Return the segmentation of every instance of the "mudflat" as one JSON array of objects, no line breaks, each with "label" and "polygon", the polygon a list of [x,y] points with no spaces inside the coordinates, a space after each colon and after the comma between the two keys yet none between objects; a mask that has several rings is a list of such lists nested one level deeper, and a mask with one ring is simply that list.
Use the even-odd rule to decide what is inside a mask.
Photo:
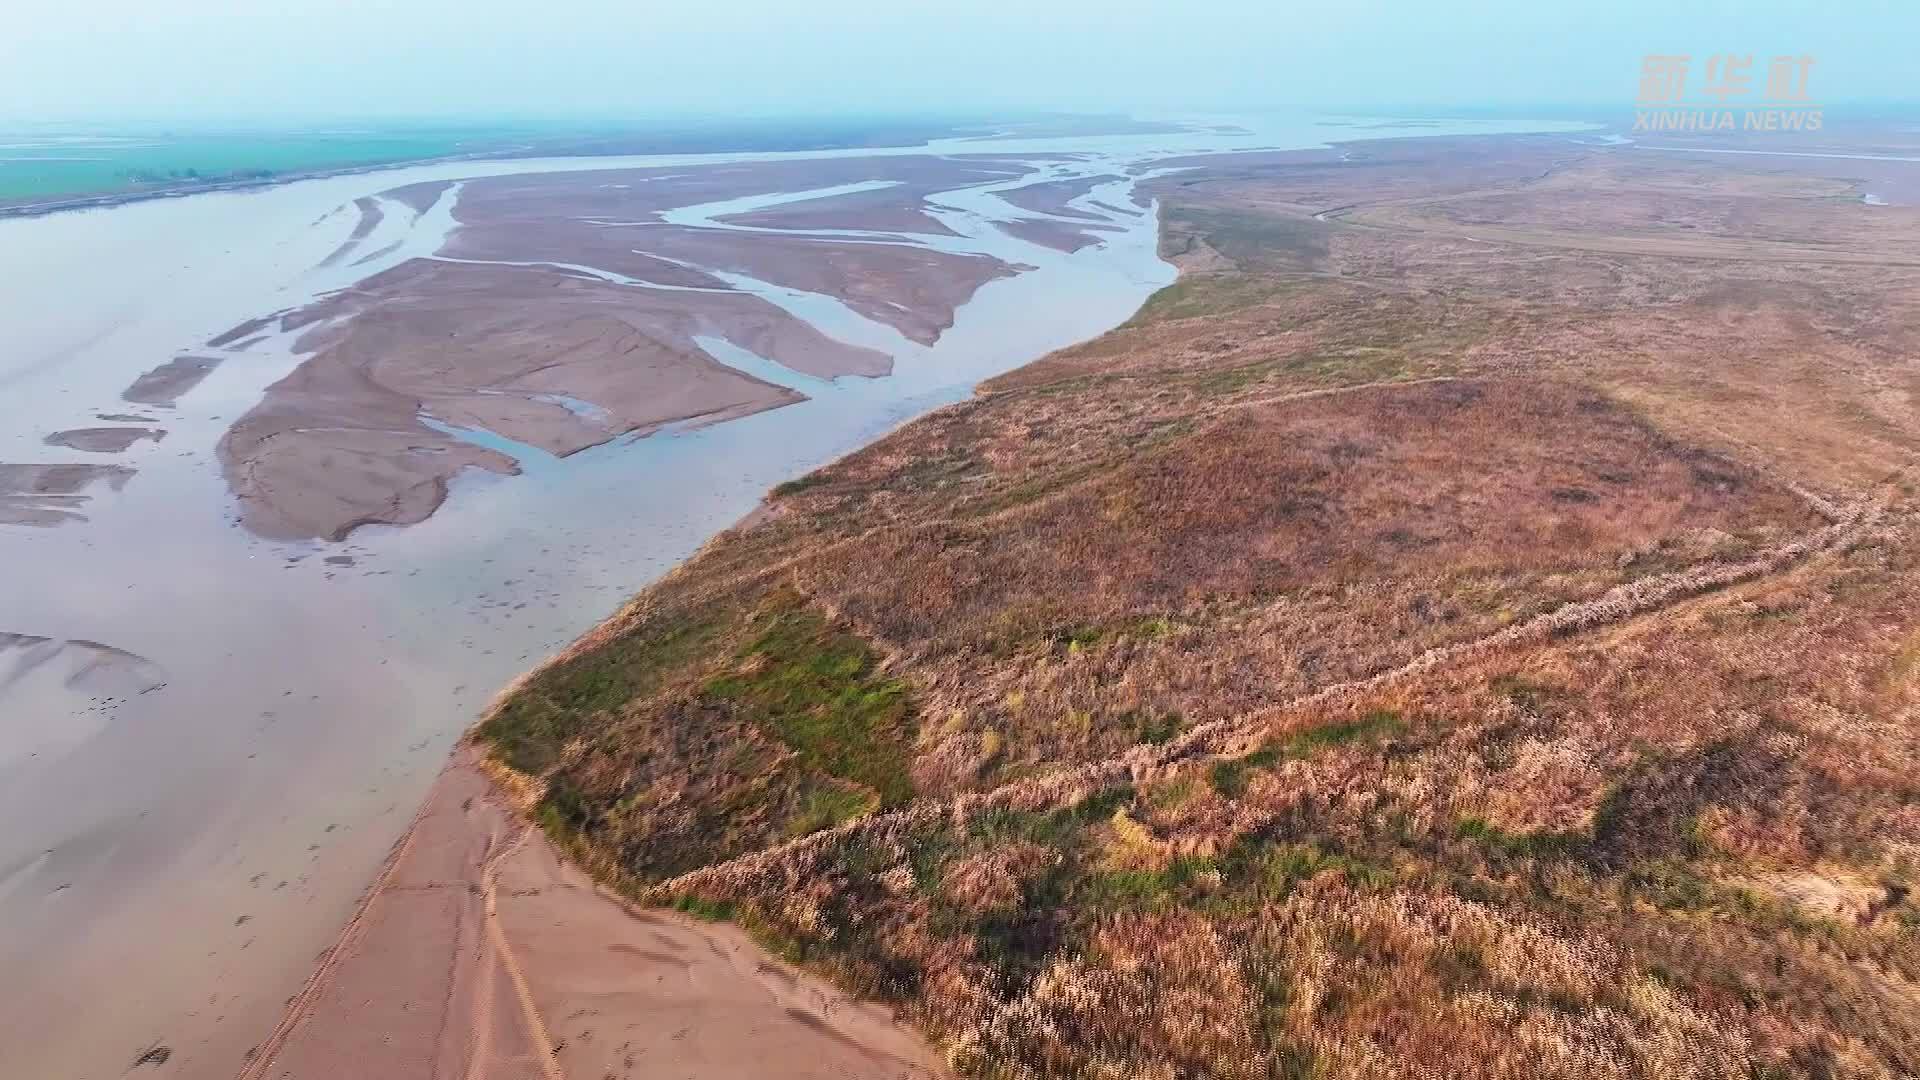
[{"label": "mudflat", "polygon": [[1099,214],[1073,207],[1069,203],[1090,193],[1094,187],[1119,178],[1112,176],[1094,176],[1055,181],[1047,181],[1021,186],[1001,193],[1000,197],[1015,206],[1033,212],[1097,222],[1103,220]]},{"label": "mudflat", "polygon": [[85,518],[78,510],[88,500],[87,489],[98,481],[117,491],[135,473],[131,467],[115,465],[67,464],[0,464],[0,524],[36,526],[48,526]]},{"label": "mudflat", "polygon": [[362,523],[408,524],[422,519],[440,505],[449,478],[468,465],[507,475],[517,468],[509,456],[449,433],[445,428],[482,429],[558,456],[673,421],[741,415],[800,399],[800,394],[723,366],[696,347],[695,335],[713,334],[774,351],[798,367],[823,371],[877,369],[885,357],[833,342],[775,307],[746,293],[651,293],[564,274],[416,259],[293,317],[318,324],[300,343],[314,354],[236,422],[219,443],[220,457],[248,528],[271,537],[341,537]]},{"label": "mudflat", "polygon": [[379,200],[373,197],[362,197],[353,203],[360,216],[352,233],[320,265],[324,267],[334,265],[347,257],[370,235],[379,227],[385,216]]},{"label": "mudflat", "polygon": [[[179,356],[142,374],[122,393],[123,400],[134,403],[170,407],[181,396],[195,388],[221,364],[221,357]],[[210,343],[218,345],[247,336],[266,324],[262,323],[238,327]]]},{"label": "mudflat", "polygon": [[1015,237],[1056,250],[1071,253],[1099,242],[1098,238],[1092,233],[1071,223],[1047,219],[1022,219],[997,222],[996,227]]},{"label": "mudflat", "polygon": [[[805,392],[721,364],[700,343],[715,338],[815,379],[885,375],[893,360],[883,352],[838,341],[771,301],[728,283],[731,275],[830,299],[917,344],[933,344],[983,284],[1023,269],[991,255],[906,241],[883,230],[903,225],[927,236],[947,232],[925,202],[936,190],[1016,179],[1031,167],[911,156],[492,177],[460,185],[408,185],[384,196],[421,212],[451,198],[455,226],[439,255],[406,262],[300,309],[249,321],[220,336],[230,344],[269,331],[302,332],[293,348],[306,359],[238,420],[219,442],[220,460],[247,527],[265,537],[341,539],[361,525],[421,522],[445,500],[449,479],[469,466],[508,476],[518,468],[499,438],[558,457],[679,421],[716,422],[803,400]],[[206,374],[197,358],[183,357],[141,378],[129,399],[164,404]],[[773,195],[776,205],[746,219],[780,222],[779,228],[724,224],[697,211]],[[378,227],[377,201],[364,200],[346,251]],[[1091,241],[1048,239],[1069,252]]]},{"label": "mudflat", "polygon": [[124,452],[137,442],[147,440],[158,442],[165,437],[165,429],[139,427],[88,427],[55,432],[45,438],[45,444],[96,453],[113,453]]},{"label": "mudflat", "polygon": [[[939,158],[846,159],[715,166],[692,170],[623,170],[502,177],[472,182],[463,189],[454,215],[461,224],[445,251],[448,257],[486,261],[582,264],[654,284],[709,287],[715,283],[696,267],[751,276],[781,286],[840,298],[860,314],[897,328],[910,339],[926,345],[952,324],[954,311],[986,282],[1016,271],[999,259],[917,245],[745,230],[741,225],[764,224],[791,231],[807,221],[789,215],[811,215],[813,228],[932,232],[923,200],[935,190],[1018,177],[1023,170],[1004,164],[967,164]],[[772,192],[828,192],[822,200],[802,200],[755,213],[717,218],[736,227],[675,225],[670,211],[683,206],[719,203]],[[868,184],[890,185],[854,194],[835,189]]]},{"label": "mudflat", "polygon": [[739,929],[656,911],[634,911],[558,856],[538,830],[520,819],[468,753],[444,772],[362,907],[273,1035],[257,1051],[242,1080],[314,1080],[345,1075],[375,1080],[431,1080],[576,1077],[751,1076],[783,1080],[934,1078],[947,1075],[939,1060],[883,1009],[853,1000],[827,983],[765,956]]}]

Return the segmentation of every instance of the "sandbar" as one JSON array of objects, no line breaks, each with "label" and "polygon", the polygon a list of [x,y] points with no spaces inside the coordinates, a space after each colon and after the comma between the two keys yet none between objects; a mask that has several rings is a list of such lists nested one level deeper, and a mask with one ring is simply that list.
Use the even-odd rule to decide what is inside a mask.
[{"label": "sandbar", "polygon": [[648,250],[672,258],[749,276],[780,286],[833,296],[861,315],[895,329],[912,341],[930,346],[952,325],[958,310],[985,283],[1020,272],[1018,267],[990,256],[951,253],[911,246],[876,243],[842,243],[805,237],[664,226],[647,232]]},{"label": "sandbar", "polygon": [[85,491],[96,482],[105,482],[114,491],[120,490],[136,471],[126,466],[79,464],[0,464],[0,525],[51,526],[85,518],[78,511],[89,498]]},{"label": "sandbar", "polygon": [[0,691],[40,670],[53,669],[64,688],[91,694],[125,696],[149,691],[164,685],[167,673],[152,660],[116,647],[85,639],[64,640],[36,635],[0,632],[0,683]]},{"label": "sandbar", "polygon": [[1070,254],[1099,242],[1098,238],[1081,228],[1071,224],[1047,219],[1014,219],[994,222],[996,228],[1025,241]]},{"label": "sandbar", "polygon": [[355,249],[377,228],[384,218],[384,212],[376,198],[363,197],[355,200],[353,204],[360,214],[355,227],[347,239],[318,265],[324,267],[335,265]]},{"label": "sandbar", "polygon": [[886,371],[886,356],[833,341],[779,308],[746,293],[655,292],[547,270],[413,260],[288,318],[314,327],[295,347],[312,355],[236,422],[219,443],[219,456],[248,528],[268,537],[340,539],[362,524],[415,524],[439,507],[451,477],[470,466],[505,475],[518,471],[512,457],[448,429],[483,430],[557,457],[679,420],[738,416],[800,400],[805,395],[726,367],[699,349],[695,337],[718,336],[795,369],[824,375]]},{"label": "sandbar", "polygon": [[722,284],[698,267],[742,274],[784,287],[825,294],[925,345],[952,325],[956,309],[986,282],[1018,272],[1018,268],[988,256],[945,252],[915,245],[842,241],[833,238],[668,225],[662,214],[671,209],[756,195],[824,190],[847,184],[886,181],[889,187],[790,203],[715,220],[780,229],[815,228],[947,232],[924,208],[930,192],[1020,175],[1014,166],[912,156],[902,158],[825,160],[710,166],[694,169],[630,169],[495,177],[470,181],[453,212],[459,225],[442,254],[462,260],[587,266],[650,284],[709,289]]},{"label": "sandbar", "polygon": [[792,230],[847,229],[892,231],[911,234],[958,235],[929,211],[926,201],[930,195],[959,186],[1016,178],[1031,171],[1032,165],[1011,160],[920,172],[916,169],[895,180],[889,187],[854,192],[779,205],[717,219],[731,224]]},{"label": "sandbar", "polygon": [[451,181],[429,181],[402,186],[383,193],[383,197],[394,200],[412,209],[417,213],[425,213],[432,207],[451,184]]},{"label": "sandbar", "polygon": [[[1018,177],[1027,166],[911,156],[498,176],[468,181],[452,211],[457,225],[437,257],[407,262],[296,310],[251,320],[216,339],[230,342],[268,330],[307,331],[293,346],[306,359],[235,423],[219,443],[219,457],[248,529],[274,539],[341,539],[362,524],[415,524],[441,505],[451,478],[468,467],[512,475],[522,454],[478,434],[487,433],[557,457],[674,422],[726,420],[805,399],[802,391],[737,371],[704,352],[699,339],[718,338],[801,374],[823,379],[889,374],[891,356],[834,340],[780,306],[729,285],[730,274],[828,297],[917,343],[933,344],[982,285],[1024,269],[991,256],[939,250],[872,231],[875,223],[945,228],[925,211],[931,192]],[[889,186],[770,206],[765,231],[688,224],[670,210],[758,196],[824,191],[877,180]],[[183,358],[136,384],[154,400],[175,392],[175,370],[198,361]],[[445,196],[445,185],[408,185],[383,196],[419,208]],[[795,225],[866,231],[858,240],[789,229]]]},{"label": "sandbar", "polygon": [[251,339],[258,335],[272,323],[274,317],[270,315],[250,319],[209,340],[208,345],[214,348],[226,348],[245,339]]},{"label": "sandbar", "polygon": [[1113,174],[1036,183],[995,193],[999,198],[1019,208],[1037,213],[1095,221],[1103,220],[1099,215],[1067,205],[1073,200],[1089,194],[1093,188],[1101,184],[1123,179]]},{"label": "sandbar", "polygon": [[61,431],[50,434],[44,440],[45,444],[96,453],[122,453],[140,440],[150,440],[157,443],[166,436],[166,429],[139,427],[88,427]]},{"label": "sandbar", "polygon": [[[123,400],[137,404],[172,407],[179,398],[199,385],[221,362],[221,358],[198,356],[180,356],[156,367],[139,376],[121,395]],[[230,337],[236,338],[247,335],[238,333],[243,327],[237,327],[211,342],[216,345]],[[255,332],[266,324],[262,319],[257,326],[249,322],[247,333]]]}]

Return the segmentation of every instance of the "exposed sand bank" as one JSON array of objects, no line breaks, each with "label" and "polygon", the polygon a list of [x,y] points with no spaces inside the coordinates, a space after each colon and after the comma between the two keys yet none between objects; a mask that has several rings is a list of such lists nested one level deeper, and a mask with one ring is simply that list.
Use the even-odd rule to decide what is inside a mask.
[{"label": "exposed sand bank", "polygon": [[1042,219],[1021,219],[1017,220],[996,222],[996,227],[1017,238],[1067,253],[1072,253],[1099,242],[1098,238],[1090,232],[1064,222]]},{"label": "exposed sand bank", "polygon": [[97,453],[122,453],[137,442],[144,440],[161,441],[166,435],[165,429],[140,427],[90,427],[60,431],[48,435],[43,442],[49,445]]},{"label": "exposed sand bank", "polygon": [[384,197],[392,199],[412,209],[417,213],[425,213],[438,201],[441,196],[451,185],[452,181],[429,181],[399,187],[383,193]]},{"label": "exposed sand bank", "polygon": [[1097,222],[1104,221],[1101,215],[1069,206],[1070,202],[1089,194],[1095,186],[1122,178],[1112,175],[1103,175],[1037,183],[1000,192],[1000,198],[1019,208],[1032,212]]},{"label": "exposed sand bank", "polygon": [[622,170],[491,178],[466,185],[454,214],[460,225],[445,253],[461,259],[586,265],[653,284],[709,288],[717,283],[691,266],[747,275],[783,287],[829,296],[925,345],[952,325],[954,313],[982,284],[1017,271],[1001,260],[904,244],[666,225],[663,214],[675,208],[766,194],[878,182],[890,186],[821,199],[808,199],[720,219],[731,223],[781,229],[889,230],[952,235],[925,210],[925,197],[936,191],[1018,177],[1024,170],[1008,165],[970,164],[937,158],[835,159],[682,170]]},{"label": "exposed sand bank", "polygon": [[46,527],[84,518],[78,511],[88,499],[87,489],[97,482],[104,482],[118,491],[135,472],[131,467],[112,465],[62,464],[45,465],[0,463],[0,524]]},{"label": "exposed sand bank", "polygon": [[468,465],[507,475],[517,468],[510,456],[430,424],[485,431],[558,456],[681,419],[736,417],[802,399],[803,395],[724,366],[697,348],[696,336],[722,337],[821,376],[885,371],[885,356],[835,342],[775,306],[743,292],[648,292],[558,272],[414,260],[289,318],[313,327],[299,345],[314,354],[236,422],[219,443],[221,460],[248,527],[265,536],[340,538],[363,523],[409,524],[424,519],[444,500],[447,480]]},{"label": "exposed sand bank", "polygon": [[345,241],[319,264],[323,267],[335,265],[351,253],[370,235],[378,228],[386,215],[377,198],[363,197],[353,203],[359,215],[354,230]]},{"label": "exposed sand bank", "polygon": [[720,220],[736,225],[797,231],[863,229],[912,234],[951,236],[959,235],[924,208],[904,204],[898,188],[880,188],[815,199],[742,214],[723,216]]},{"label": "exposed sand bank", "polygon": [[[124,703],[165,687],[170,675],[159,663],[125,649],[86,639],[74,639],[0,631],[0,698],[7,706],[0,709],[0,776],[9,782],[37,760],[52,759],[106,728]],[[49,724],[44,718],[63,703],[79,705],[79,711],[61,723]],[[18,866],[0,859],[0,893],[5,893]]]},{"label": "exposed sand bank", "polygon": [[699,923],[667,913],[635,910],[600,890],[511,809],[466,752],[442,776],[357,916],[242,1075],[245,1080],[300,1080],[341,1076],[419,1080],[517,1078],[765,1077],[770,1078],[933,1078],[947,1075],[930,1051],[891,1017],[765,955],[737,927]]},{"label": "exposed sand bank", "polygon": [[[131,403],[170,407],[182,396],[196,387],[221,364],[220,357],[180,356],[143,373],[122,394],[122,399]],[[262,321],[257,325],[250,323],[228,332],[209,344],[219,346],[256,332],[266,323]]]},{"label": "exposed sand bank", "polygon": [[0,687],[6,687],[42,669],[59,669],[59,679],[65,688],[92,693],[126,695],[149,691],[165,684],[165,672],[150,660],[122,649],[87,640],[62,640],[34,635],[0,632]]},{"label": "exposed sand bank", "polygon": [[1019,272],[1017,267],[988,256],[963,255],[916,247],[871,243],[843,243],[771,233],[739,233],[667,226],[645,233],[648,251],[670,258],[749,276],[780,286],[838,298],[859,314],[894,329],[916,343],[931,344],[952,326],[957,309],[987,282]]},{"label": "exposed sand bank", "polygon": [[926,200],[961,183],[981,183],[1015,178],[1032,172],[1033,162],[1009,159],[989,162],[968,162],[964,170],[949,161],[943,169],[924,161],[909,161],[906,168],[892,170],[889,187],[806,200],[720,218],[730,224],[793,230],[886,230],[914,234],[959,235],[926,209]]},{"label": "exposed sand bank", "polygon": [[[412,260],[283,316],[252,320],[220,336],[230,343],[273,329],[307,332],[294,345],[307,359],[234,424],[220,442],[220,459],[247,527],[268,538],[342,538],[362,524],[417,524],[442,504],[449,480],[468,466],[512,475],[520,452],[490,436],[558,456],[678,421],[731,419],[804,399],[804,393],[717,362],[697,339],[716,338],[815,379],[885,375],[893,365],[886,353],[837,341],[784,309],[715,275],[732,275],[831,299],[920,345],[935,342],[981,285],[1022,269],[990,255],[943,250],[867,233],[856,239],[765,229],[668,223],[668,211],[795,189],[808,192],[880,181],[852,203],[796,198],[792,204],[848,230],[870,215],[880,223],[944,229],[925,201],[940,189],[1019,178],[1026,167],[906,157],[724,165],[688,170],[618,170],[497,177],[468,182],[452,207],[456,224],[440,258]],[[182,358],[140,380],[140,401],[172,400],[196,371],[196,358]],[[386,196],[418,207],[448,196],[444,185],[410,185]],[[361,219],[346,244],[356,244],[379,225],[361,199]]]}]

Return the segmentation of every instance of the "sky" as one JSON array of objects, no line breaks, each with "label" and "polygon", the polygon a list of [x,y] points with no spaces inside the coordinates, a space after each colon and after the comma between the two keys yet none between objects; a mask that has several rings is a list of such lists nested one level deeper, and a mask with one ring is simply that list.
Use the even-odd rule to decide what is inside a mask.
[{"label": "sky", "polygon": [[1810,90],[1820,104],[1920,100],[1920,3],[1792,0],[1345,0],[1339,4],[1280,0],[969,0],[933,5],[904,0],[158,0],[12,0],[0,26],[0,122],[364,118],[824,113],[982,113],[1008,109],[1098,111],[1251,109],[1264,106],[1578,105],[1631,109],[1645,54],[1736,54],[1813,56]]}]

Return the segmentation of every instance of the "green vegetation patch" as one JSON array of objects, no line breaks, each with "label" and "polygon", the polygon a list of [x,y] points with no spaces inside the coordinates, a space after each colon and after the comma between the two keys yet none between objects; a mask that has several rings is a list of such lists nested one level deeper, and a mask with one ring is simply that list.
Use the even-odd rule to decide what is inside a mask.
[{"label": "green vegetation patch", "polygon": [[1229,798],[1238,797],[1246,791],[1251,771],[1257,768],[1268,768],[1282,760],[1276,748],[1268,747],[1240,757],[1218,761],[1209,766],[1208,779],[1214,790]]},{"label": "green vegetation patch", "polygon": [[1200,892],[1211,888],[1219,879],[1215,860],[1201,855],[1177,856],[1164,868],[1153,870],[1127,870],[1094,872],[1075,884],[1073,900],[1099,911],[1142,909],[1156,910],[1194,901]]},{"label": "green vegetation patch", "polygon": [[1155,292],[1126,325],[1138,327],[1157,322],[1218,315],[1259,305],[1288,290],[1288,282],[1233,273],[1201,273],[1185,276],[1180,280]]},{"label": "green vegetation patch", "polygon": [[1138,640],[1157,640],[1171,636],[1178,631],[1179,625],[1164,616],[1143,616],[1101,623],[1076,623],[1053,629],[1050,635],[1053,644],[1070,654],[1077,654],[1102,643],[1121,638],[1132,638]]},{"label": "green vegetation patch", "polygon": [[790,496],[829,483],[831,478],[825,471],[816,471],[781,483],[771,488],[771,494],[777,497]]},{"label": "green vegetation patch", "polygon": [[1220,862],[1221,872],[1227,884],[1237,892],[1250,892],[1261,900],[1283,901],[1297,885],[1326,872],[1339,872],[1354,886],[1371,889],[1383,889],[1392,885],[1397,878],[1391,868],[1383,864],[1333,850],[1312,842],[1277,844],[1243,837],[1230,848]]},{"label": "green vegetation patch", "polygon": [[1124,715],[1132,721],[1137,742],[1152,745],[1162,745],[1169,742],[1185,728],[1185,721],[1179,713],[1171,711],[1136,710]]},{"label": "green vegetation patch", "polygon": [[494,757],[522,773],[537,775],[551,768],[566,742],[597,727],[594,719],[618,709],[634,698],[654,692],[669,674],[686,666],[710,647],[725,625],[726,612],[710,611],[698,616],[651,620],[635,631],[539,672],[480,725],[477,733],[492,746]]},{"label": "green vegetation patch", "polygon": [[1491,678],[1490,688],[1497,694],[1523,709],[1538,710],[1558,693],[1556,687],[1515,674],[1502,674]]},{"label": "green vegetation patch", "polygon": [[79,130],[49,141],[31,132],[0,137],[14,145],[0,162],[0,201],[41,199],[67,195],[128,192],[152,187],[266,179],[309,171],[424,160],[503,143],[515,135],[507,131],[406,129],[350,134],[251,132],[190,134],[134,133],[107,135]]},{"label": "green vegetation patch", "polygon": [[1356,742],[1369,742],[1400,735],[1406,728],[1399,714],[1391,710],[1374,710],[1355,720],[1305,729],[1244,756],[1217,761],[1209,768],[1208,779],[1213,788],[1226,797],[1238,797],[1244,793],[1252,770],[1271,767],[1285,760],[1303,760],[1329,747]]},{"label": "green vegetation patch", "polygon": [[907,683],[877,674],[875,655],[861,638],[836,630],[800,597],[785,593],[758,616],[765,628],[738,653],[736,670],[708,681],[703,688],[705,697],[743,710],[752,721],[796,751],[804,766],[866,788],[887,808],[904,804],[914,793],[908,770],[914,713]]},{"label": "green vegetation patch", "polygon": [[1331,386],[1342,386],[1399,380],[1423,375],[1430,370],[1421,360],[1403,349],[1371,346],[1354,346],[1259,360],[1231,367],[1209,371],[1199,376],[1194,385],[1200,392],[1212,395],[1228,395],[1271,381],[1282,381],[1286,386],[1304,389]]},{"label": "green vegetation patch", "polygon": [[1108,820],[1115,810],[1131,803],[1136,792],[1130,787],[1119,787],[1092,796],[1070,807],[1044,812],[1020,810],[1004,807],[989,808],[971,821],[968,838],[972,847],[982,848],[1021,840],[1064,850],[1078,849],[1082,832],[1092,824]]},{"label": "green vegetation patch", "polygon": [[1586,838],[1580,834],[1545,830],[1525,833],[1512,832],[1478,817],[1465,817],[1456,824],[1456,834],[1462,838],[1474,841],[1500,853],[1520,857],[1550,857],[1567,853],[1579,848]]},{"label": "green vegetation patch", "polygon": [[1406,726],[1400,715],[1392,710],[1381,709],[1368,712],[1356,720],[1310,728],[1294,733],[1282,741],[1280,751],[1288,759],[1304,759],[1325,748],[1348,743],[1377,741],[1398,736],[1405,732]]},{"label": "green vegetation patch", "polygon": [[1180,230],[1194,235],[1223,256],[1245,268],[1277,269],[1314,267],[1327,257],[1332,226],[1308,216],[1287,216],[1250,211],[1180,207],[1167,214],[1169,232]]},{"label": "green vegetation patch", "polygon": [[796,837],[827,829],[871,812],[877,807],[877,798],[872,792],[859,788],[835,785],[816,788],[808,793],[798,812],[787,824],[787,834]]}]

